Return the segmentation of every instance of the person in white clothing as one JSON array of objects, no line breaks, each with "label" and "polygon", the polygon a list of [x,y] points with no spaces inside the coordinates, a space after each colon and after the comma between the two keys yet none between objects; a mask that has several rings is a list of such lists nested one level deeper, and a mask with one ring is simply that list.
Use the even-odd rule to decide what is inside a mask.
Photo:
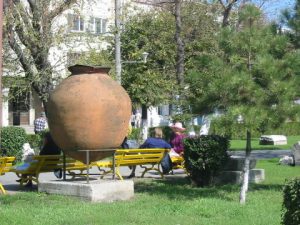
[{"label": "person in white clothing", "polygon": [[142,117],[140,112],[138,110],[135,115],[135,126],[136,128],[140,128],[141,126],[141,117]]}]

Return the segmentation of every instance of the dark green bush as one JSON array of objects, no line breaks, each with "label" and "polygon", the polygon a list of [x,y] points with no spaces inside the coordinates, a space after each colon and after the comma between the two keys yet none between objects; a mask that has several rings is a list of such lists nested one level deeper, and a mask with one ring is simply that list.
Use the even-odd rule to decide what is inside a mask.
[{"label": "dark green bush", "polygon": [[133,140],[139,140],[141,136],[141,128],[132,128],[131,134],[127,137],[128,139]]},{"label": "dark green bush", "polygon": [[227,151],[229,148],[229,141],[227,138],[216,135],[206,135],[208,136],[203,136],[189,137],[184,139],[184,151],[185,167],[187,171],[193,182],[200,186],[207,186],[211,185],[214,176],[216,176],[228,158]]},{"label": "dark green bush", "polygon": [[10,127],[3,127],[1,130],[1,155],[8,156],[15,156],[17,161],[20,161],[22,156],[22,147],[24,143],[28,142],[27,136],[24,128],[12,126],[8,126]]},{"label": "dark green bush", "polygon": [[268,129],[266,134],[271,134],[271,131],[273,135],[274,134],[282,134],[288,136],[295,136],[300,135],[300,122],[288,122],[284,123],[279,127],[270,131],[272,130]]},{"label": "dark green bush", "polygon": [[294,179],[286,182],[286,183],[283,190],[283,202],[282,215],[282,219],[281,223],[285,225],[299,225],[300,223],[300,178],[296,178]]},{"label": "dark green bush", "polygon": [[32,148],[37,149],[39,149],[41,147],[42,143],[42,135],[38,134],[28,134],[27,136],[28,142]]}]

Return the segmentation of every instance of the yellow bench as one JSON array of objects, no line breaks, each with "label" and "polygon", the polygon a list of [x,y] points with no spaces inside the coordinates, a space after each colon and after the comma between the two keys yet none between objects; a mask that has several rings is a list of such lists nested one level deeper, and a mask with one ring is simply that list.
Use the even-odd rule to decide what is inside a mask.
[{"label": "yellow bench", "polygon": [[184,158],[181,156],[173,156],[171,157],[172,165],[172,169],[185,169],[184,166]]},{"label": "yellow bench", "polygon": [[[55,170],[59,169],[63,170],[64,168],[64,160],[62,155],[43,155],[39,156],[35,156],[34,155],[33,160],[29,165],[29,166],[24,168],[20,167],[15,167],[11,172],[15,172],[17,176],[21,179],[20,181],[20,185],[22,185],[30,180],[36,182],[38,185],[38,179],[40,174],[43,173],[48,172],[52,172]],[[87,169],[87,168],[86,164],[80,162],[74,159],[68,158],[66,158],[65,163],[65,171],[67,172],[74,177],[76,174],[71,170],[79,170],[82,174],[82,171]],[[26,175],[27,176],[22,176],[22,175]]]},{"label": "yellow bench", "polygon": [[[5,174],[6,172],[10,172],[12,168],[13,163],[15,159],[15,157],[0,157],[0,176]],[[4,194],[6,194],[6,192],[2,184],[0,182],[0,191]]]},{"label": "yellow bench", "polygon": [[[169,150],[167,149],[156,148],[154,149],[117,149],[115,155],[115,172],[118,177],[123,180],[120,170],[120,166],[137,166],[137,165],[141,166],[144,170],[141,177],[144,177],[145,173],[151,170],[154,170],[158,172],[163,179],[163,174],[160,168],[160,163],[164,156]],[[111,160],[109,161],[98,161],[91,164],[97,166],[100,172],[103,172],[102,177],[108,173],[111,173],[113,170],[113,161]],[[111,170],[106,171],[101,168],[108,168]],[[149,167],[145,166],[149,164]]]}]

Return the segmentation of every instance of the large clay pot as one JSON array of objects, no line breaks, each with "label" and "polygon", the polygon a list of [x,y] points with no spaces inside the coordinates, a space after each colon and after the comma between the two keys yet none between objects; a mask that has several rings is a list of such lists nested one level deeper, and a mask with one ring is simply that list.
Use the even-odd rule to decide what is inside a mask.
[{"label": "large clay pot", "polygon": [[126,91],[115,81],[107,75],[109,68],[77,65],[68,68],[73,74],[64,80],[50,95],[49,101],[47,105],[48,115],[48,121],[51,135],[56,144],[68,155],[83,162],[86,162],[86,152],[80,150],[90,150],[90,161],[94,161],[102,159],[112,154],[112,150],[119,147],[127,133],[131,112],[131,101]]}]

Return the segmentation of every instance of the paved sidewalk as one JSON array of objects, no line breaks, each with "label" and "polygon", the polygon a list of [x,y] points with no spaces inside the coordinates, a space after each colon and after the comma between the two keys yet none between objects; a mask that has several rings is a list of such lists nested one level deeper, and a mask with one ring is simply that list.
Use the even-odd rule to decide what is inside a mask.
[{"label": "paved sidewalk", "polygon": [[[33,185],[33,187],[21,187],[18,182],[15,182],[18,178],[15,173],[10,173],[5,174],[4,176],[0,176],[0,181],[8,193],[8,194],[12,194],[20,192],[31,191],[37,191],[37,185]],[[279,158],[285,155],[290,155],[292,150],[256,150],[251,152],[251,156],[257,159],[262,159]],[[48,173],[42,173],[40,176],[40,180],[57,180],[53,172]],[[185,177],[186,175],[183,170],[175,170],[173,175],[167,175],[166,178]],[[160,179],[159,174],[155,171],[150,171],[145,174],[145,178]],[[121,167],[121,173],[125,179],[130,173],[130,169],[127,167]],[[231,155],[244,156],[246,151],[232,151],[228,153]],[[140,179],[142,169],[138,166],[136,170],[136,177],[134,180]],[[92,168],[90,171],[91,174],[99,174],[98,168]],[[94,176],[96,175],[90,175],[91,180],[94,179],[98,179],[100,175]],[[111,179],[111,175],[107,175],[104,179]],[[67,180],[71,178],[67,176]]]},{"label": "paved sidewalk", "polygon": [[[20,192],[33,191],[37,191],[37,185],[34,184],[32,187],[24,187],[20,186],[18,182],[15,182],[18,178],[15,173],[9,172],[2,176],[0,176],[0,181],[3,185],[8,194],[14,194]],[[50,173],[44,173],[40,174],[39,180],[42,181],[42,180],[47,181],[60,180],[55,177],[55,176],[53,172],[48,172]],[[173,177],[185,177],[186,175],[183,170],[179,169],[174,171],[174,175],[167,175],[165,176],[167,179]],[[157,179],[161,179],[160,175],[155,171],[150,171],[145,174],[145,178]],[[122,173],[124,180],[130,174],[131,170],[127,167],[121,167],[121,175]],[[143,170],[143,169],[138,166],[137,167],[136,172],[136,176],[133,180],[141,179],[140,177]],[[99,170],[95,167],[90,170],[89,174],[99,174]],[[100,179],[100,175],[90,175],[90,180]],[[112,174],[107,174],[104,179],[112,179]],[[67,176],[67,180],[70,180],[70,176]]]},{"label": "paved sidewalk", "polygon": [[[280,158],[283,156],[287,155],[291,155],[292,153],[292,151],[290,150],[253,150],[251,153],[251,155],[253,158],[260,159]],[[230,155],[245,156],[245,151],[230,151],[229,153]]]}]

